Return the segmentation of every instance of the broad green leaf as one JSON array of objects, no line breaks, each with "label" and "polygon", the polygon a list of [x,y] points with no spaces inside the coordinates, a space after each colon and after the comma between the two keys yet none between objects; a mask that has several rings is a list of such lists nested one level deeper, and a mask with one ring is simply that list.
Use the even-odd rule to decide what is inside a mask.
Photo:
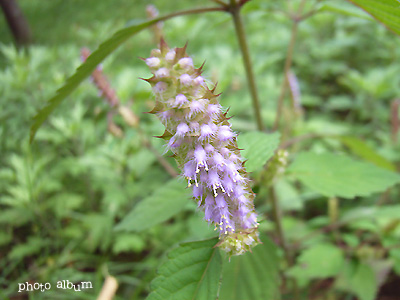
[{"label": "broad green leaf", "polygon": [[248,252],[240,256],[232,257],[230,262],[224,262],[223,274],[219,300],[275,300],[279,299],[279,259],[277,255],[277,247],[266,237],[261,238],[263,243],[255,247],[252,251],[252,253]]},{"label": "broad green leaf", "polygon": [[362,140],[355,137],[347,136],[343,136],[339,138],[342,143],[346,146],[356,155],[378,166],[379,167],[394,171],[396,170],[395,166],[389,161],[380,155],[373,149]]},{"label": "broad green leaf", "polygon": [[351,262],[343,265],[343,269],[336,283],[337,287],[342,290],[350,292],[354,294],[361,300],[374,300],[378,289],[378,285],[376,277],[373,270],[370,266],[363,263],[357,262]]},{"label": "broad green leaf", "polygon": [[389,29],[400,36],[400,2],[397,0],[348,0],[358,6],[371,15],[377,20],[385,25]]},{"label": "broad green leaf", "polygon": [[182,244],[168,254],[168,260],[159,268],[157,276],[151,284],[152,293],[145,300],[175,300],[179,299],[192,300],[211,300],[217,298],[220,276],[222,267],[219,249],[214,247],[219,240],[216,238],[207,240],[187,243]]},{"label": "broad green leaf", "polygon": [[173,179],[158,189],[150,196],[144,199],[135,206],[132,210],[115,228],[116,230],[133,231],[140,231],[149,228],[170,218],[182,210],[190,197],[191,197],[190,190],[186,188],[185,183],[177,179]]},{"label": "broad green leaf", "polygon": [[357,161],[345,155],[338,155],[330,153],[317,154],[310,152],[303,152],[298,155],[287,171],[308,187],[328,197],[334,197],[353,198],[356,196],[366,196],[376,192],[380,192],[384,191],[391,186],[400,182],[400,176],[396,173],[383,169],[371,164]]},{"label": "broad green leaf", "polygon": [[275,151],[279,145],[280,139],[280,133],[267,134],[262,132],[255,131],[251,132],[240,134],[237,141],[239,148],[243,149],[241,154],[248,160],[245,164],[247,171],[250,172],[260,170],[273,155]]},{"label": "broad green leaf", "polygon": [[339,273],[344,262],[344,258],[343,251],[339,248],[333,245],[329,244],[318,244],[303,251],[297,260],[297,265],[292,268],[288,271],[288,274],[299,279],[303,279],[326,278],[334,276]]},{"label": "broad green leaf", "polygon": [[318,9],[318,12],[331,12],[364,19],[372,20],[372,18],[367,14],[366,13],[359,10],[350,4],[343,2],[337,3],[337,1],[329,1],[321,3],[321,4]]}]

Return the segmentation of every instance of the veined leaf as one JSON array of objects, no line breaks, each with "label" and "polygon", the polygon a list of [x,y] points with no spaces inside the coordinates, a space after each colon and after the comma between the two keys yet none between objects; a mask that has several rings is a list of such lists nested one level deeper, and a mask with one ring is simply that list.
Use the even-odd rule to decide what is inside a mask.
[{"label": "veined leaf", "polygon": [[133,231],[140,231],[149,228],[170,218],[182,210],[190,197],[191,197],[190,190],[186,188],[185,184],[177,178],[170,181],[165,185],[161,187],[150,196],[144,199],[135,206],[132,210],[115,228],[116,230]]},{"label": "veined leaf", "polygon": [[263,243],[253,248],[252,253],[248,252],[240,256],[232,257],[230,262],[224,262],[222,283],[219,300],[275,300],[279,299],[279,260],[276,247],[267,237],[260,237]]},{"label": "veined leaf", "polygon": [[239,148],[243,149],[241,154],[248,160],[245,164],[246,168],[248,172],[252,172],[261,169],[265,164],[273,155],[275,151],[279,145],[280,137],[279,133],[268,134],[261,132],[255,131],[253,132],[244,133],[239,135],[237,140]]},{"label": "veined leaf", "polygon": [[288,169],[288,172],[295,176],[297,179],[310,188],[321,193],[323,195],[329,197],[334,197],[353,198],[356,196],[366,196],[376,192],[380,192],[385,190],[391,186],[400,182],[400,176],[396,173],[383,169],[371,164],[357,161],[345,155],[338,155],[330,153],[319,154],[308,152],[303,152],[298,155],[295,160]]},{"label": "veined leaf", "polygon": [[400,36],[400,1],[396,0],[348,0],[358,6],[374,17],[377,20],[385,25],[389,29]]},{"label": "veined leaf", "polygon": [[168,260],[158,269],[158,275],[153,281],[151,285],[152,291],[146,300],[175,300],[179,299],[192,300],[211,300],[217,298],[220,275],[222,267],[219,249],[214,247],[218,240],[218,238],[208,240],[186,243],[182,244],[168,254]]}]

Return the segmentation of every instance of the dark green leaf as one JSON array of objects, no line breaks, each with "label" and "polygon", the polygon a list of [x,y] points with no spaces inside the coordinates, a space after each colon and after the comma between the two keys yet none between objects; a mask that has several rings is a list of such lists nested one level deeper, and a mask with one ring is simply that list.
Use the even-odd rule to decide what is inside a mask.
[{"label": "dark green leaf", "polygon": [[371,15],[377,20],[385,25],[389,29],[400,36],[400,2],[396,0],[348,0],[358,6],[367,12]]},{"label": "dark green leaf", "polygon": [[238,138],[238,144],[239,148],[243,149],[242,154],[247,160],[245,165],[248,172],[252,172],[261,169],[272,156],[279,145],[280,137],[279,133],[268,134],[261,132],[253,131],[255,132],[251,132],[240,134]]},{"label": "dark green leaf", "polygon": [[223,277],[219,300],[275,300],[279,299],[279,259],[277,255],[277,247],[266,237],[261,237],[263,244],[259,245],[254,248],[252,253],[248,252],[243,255],[232,257],[230,262],[224,262]]},{"label": "dark green leaf", "polygon": [[191,197],[190,190],[186,188],[185,183],[177,179],[173,179],[158,189],[150,196],[144,199],[136,205],[133,209],[115,228],[116,230],[135,231],[140,231],[149,228],[170,218],[182,210],[190,197]]},{"label": "dark green leaf", "polygon": [[218,240],[218,238],[208,240],[181,244],[179,247],[171,251],[168,255],[168,260],[158,269],[158,275],[153,281],[151,285],[152,291],[146,300],[176,300],[180,299],[191,300],[209,300],[216,299],[219,285],[221,269],[222,269],[221,260],[219,249],[214,247]]},{"label": "dark green leaf", "polygon": [[288,171],[304,184],[310,188],[328,197],[334,197],[353,198],[356,196],[366,196],[376,192],[381,192],[393,185],[400,182],[400,176],[393,172],[383,169],[371,164],[357,161],[345,155],[338,155],[330,153],[319,154],[308,152],[303,152],[298,155],[288,170]]}]

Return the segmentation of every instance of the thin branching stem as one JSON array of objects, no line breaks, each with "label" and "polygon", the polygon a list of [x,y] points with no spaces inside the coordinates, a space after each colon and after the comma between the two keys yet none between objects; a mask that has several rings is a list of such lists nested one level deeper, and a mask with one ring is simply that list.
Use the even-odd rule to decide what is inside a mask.
[{"label": "thin branching stem", "polygon": [[249,89],[251,94],[253,107],[257,125],[258,130],[262,131],[264,128],[261,113],[260,103],[258,93],[257,91],[255,78],[251,62],[250,54],[247,41],[245,32],[244,27],[240,13],[241,4],[234,0],[230,0],[229,10],[232,15],[233,20],[237,37],[241,52],[246,73],[247,80]]}]

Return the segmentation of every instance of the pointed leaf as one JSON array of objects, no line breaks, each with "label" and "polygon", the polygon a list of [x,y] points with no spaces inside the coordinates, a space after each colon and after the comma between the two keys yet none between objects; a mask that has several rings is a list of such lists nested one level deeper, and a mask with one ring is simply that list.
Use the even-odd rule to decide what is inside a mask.
[{"label": "pointed leaf", "polygon": [[152,291],[146,300],[174,300],[178,299],[193,300],[211,300],[217,298],[220,275],[222,267],[219,249],[214,247],[218,240],[218,238],[208,240],[186,243],[182,244],[168,254],[168,260],[158,269],[158,275],[153,281],[151,285]]},{"label": "pointed leaf", "polygon": [[259,245],[254,248],[252,253],[248,252],[240,256],[232,257],[230,262],[224,262],[223,277],[219,300],[275,300],[279,299],[279,259],[277,255],[277,247],[266,237],[261,237],[263,244]]},{"label": "pointed leaf", "polygon": [[385,25],[389,29],[400,36],[400,1],[396,0],[348,0],[358,6],[374,17],[377,20]]},{"label": "pointed leaf", "polygon": [[308,187],[328,197],[334,197],[353,198],[356,196],[366,196],[376,192],[380,192],[384,191],[391,186],[400,182],[400,176],[396,173],[383,169],[371,164],[357,161],[345,155],[338,155],[330,153],[319,154],[308,152],[304,152],[299,154],[288,169],[291,174]]},{"label": "pointed leaf", "polygon": [[183,209],[191,196],[190,190],[186,188],[185,184],[177,178],[172,180],[157,190],[150,196],[144,199],[135,206],[132,210],[115,228],[116,230],[133,231],[140,231],[149,228],[170,218],[175,215]]},{"label": "pointed leaf", "polygon": [[261,169],[272,156],[279,145],[280,139],[280,133],[267,134],[262,132],[253,131],[255,132],[251,132],[240,134],[237,141],[239,148],[243,149],[241,153],[248,160],[245,164],[246,168],[248,172],[252,172]]},{"label": "pointed leaf", "polygon": [[93,52],[80,67],[78,67],[76,71],[72,76],[68,78],[64,86],[57,90],[56,95],[50,99],[45,107],[40,110],[34,118],[34,122],[31,128],[30,137],[31,143],[38,129],[53,111],[61,104],[62,100],[72,93],[84,79],[90,76],[90,75],[97,66],[100,63],[109,55],[132,36],[144,29],[158,22],[162,18],[158,18],[135,25],[130,26],[118,31],[110,38],[101,44],[96,51]]}]

